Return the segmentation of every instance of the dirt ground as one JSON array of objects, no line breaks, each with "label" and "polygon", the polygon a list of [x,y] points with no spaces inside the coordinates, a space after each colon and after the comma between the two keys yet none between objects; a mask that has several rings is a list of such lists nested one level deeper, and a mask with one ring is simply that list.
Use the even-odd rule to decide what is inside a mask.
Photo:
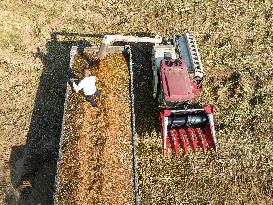
[{"label": "dirt ground", "polygon": [[[272,156],[273,144],[272,82],[273,34],[273,2],[269,0],[260,1],[248,0],[161,1],[157,0],[94,1],[18,0],[5,0],[0,2],[0,78],[1,82],[0,109],[0,204],[52,204],[58,147],[62,117],[67,67],[69,63],[69,50],[72,45],[84,45],[97,44],[102,35],[117,33],[140,35],[148,35],[161,34],[167,42],[173,32],[180,34],[188,31],[196,36],[206,75],[205,91],[201,99],[204,104],[212,104],[216,105],[217,135],[220,147],[218,154],[209,153],[205,156],[201,154],[191,155],[187,158],[161,158],[161,145],[156,104],[151,97],[150,46],[143,45],[134,49],[134,69],[137,76],[136,87],[137,131],[139,136],[138,149],[139,173],[141,181],[140,194],[142,204],[273,204],[273,160]],[[21,181],[28,178],[32,187],[26,184],[25,192],[21,193]]]}]

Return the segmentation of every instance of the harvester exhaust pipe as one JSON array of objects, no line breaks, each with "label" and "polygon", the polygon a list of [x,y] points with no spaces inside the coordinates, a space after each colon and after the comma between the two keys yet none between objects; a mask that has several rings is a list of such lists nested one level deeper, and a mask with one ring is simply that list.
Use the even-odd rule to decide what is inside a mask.
[{"label": "harvester exhaust pipe", "polygon": [[112,45],[115,42],[138,42],[147,43],[160,44],[162,41],[162,37],[158,35],[157,34],[154,38],[148,37],[138,37],[132,36],[114,35],[105,35],[103,39],[100,47],[99,50],[96,55],[98,57],[96,58],[102,59],[106,56],[108,51],[108,47]]}]

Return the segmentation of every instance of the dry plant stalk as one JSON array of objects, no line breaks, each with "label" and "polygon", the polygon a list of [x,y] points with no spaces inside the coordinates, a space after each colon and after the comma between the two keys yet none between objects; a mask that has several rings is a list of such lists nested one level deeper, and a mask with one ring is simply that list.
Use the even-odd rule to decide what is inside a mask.
[{"label": "dry plant stalk", "polygon": [[[57,204],[113,204],[133,204],[133,182],[131,144],[131,115],[129,91],[129,76],[127,63],[125,57],[121,54],[113,54],[99,62],[92,63],[92,54],[84,53],[85,57],[76,54],[73,69],[73,75],[77,78],[81,78],[81,70],[84,68],[90,68],[92,75],[97,76],[97,89],[102,93],[100,97],[96,99],[98,105],[98,109],[92,107],[81,94],[77,94],[70,89],[66,112],[63,140],[62,154],[58,176],[58,183]],[[88,63],[86,57],[91,58]]]}]

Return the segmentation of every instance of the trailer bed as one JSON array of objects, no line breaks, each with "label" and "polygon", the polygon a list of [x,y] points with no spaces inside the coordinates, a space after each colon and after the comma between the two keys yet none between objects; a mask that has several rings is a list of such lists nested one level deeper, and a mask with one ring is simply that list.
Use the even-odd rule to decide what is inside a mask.
[{"label": "trailer bed", "polygon": [[60,147],[60,152],[56,182],[55,204],[134,204],[134,183],[132,147],[132,135],[130,87],[130,74],[127,60],[120,50],[111,54],[105,59],[101,61],[93,61],[94,49],[87,48],[80,54],[78,53],[79,49],[74,48],[71,52],[71,66],[73,77],[80,78],[82,68],[90,68],[92,75],[97,76],[97,89],[102,93],[100,97],[96,99],[98,108],[91,107],[82,94],[76,93],[68,85],[63,128]]}]

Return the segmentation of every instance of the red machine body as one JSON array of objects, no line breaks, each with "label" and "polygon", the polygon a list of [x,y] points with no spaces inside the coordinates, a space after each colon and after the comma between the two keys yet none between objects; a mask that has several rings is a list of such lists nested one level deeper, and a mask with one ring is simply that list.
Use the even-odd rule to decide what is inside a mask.
[{"label": "red machine body", "polygon": [[183,102],[191,100],[194,98],[194,94],[196,94],[202,91],[203,90],[197,88],[197,84],[195,82],[191,82],[187,68],[185,62],[181,59],[173,60],[175,59],[168,60],[164,59],[161,61],[160,68],[160,73],[163,97],[165,102]]},{"label": "red machine body", "polygon": [[215,133],[213,117],[214,111],[212,106],[207,106],[203,108],[200,108],[197,103],[192,103],[196,94],[202,92],[203,72],[202,64],[195,39],[191,34],[186,34],[178,37],[174,36],[173,45],[155,45],[153,51],[153,60],[154,90],[154,97],[158,98],[159,105],[162,110],[160,113],[164,155],[166,155],[169,149],[172,148],[175,154],[178,155],[179,146],[182,147],[184,154],[187,154],[190,146],[195,153],[200,148],[205,154],[208,146],[217,151],[218,146]]},{"label": "red machine body", "polygon": [[[170,145],[176,154],[178,154],[178,148],[180,143],[185,155],[187,154],[189,145],[190,145],[194,153],[199,146],[206,154],[207,144],[217,151],[217,142],[215,136],[213,117],[213,107],[206,107],[203,109],[165,110],[160,114],[162,125],[164,156],[168,151]],[[190,78],[187,67],[182,59],[169,59],[171,60],[162,59],[160,65],[160,75],[162,94],[163,99],[165,103],[174,106],[178,103],[188,102],[194,98],[194,94],[201,92],[202,90],[197,88],[197,83],[190,80]]]},{"label": "red machine body", "polygon": [[168,61],[168,60],[163,59],[161,62],[160,71],[161,82],[164,100],[167,102],[181,102],[185,101],[192,100],[194,96],[193,95],[191,83],[187,70],[187,68],[183,60],[181,59],[176,60],[172,59]]}]

